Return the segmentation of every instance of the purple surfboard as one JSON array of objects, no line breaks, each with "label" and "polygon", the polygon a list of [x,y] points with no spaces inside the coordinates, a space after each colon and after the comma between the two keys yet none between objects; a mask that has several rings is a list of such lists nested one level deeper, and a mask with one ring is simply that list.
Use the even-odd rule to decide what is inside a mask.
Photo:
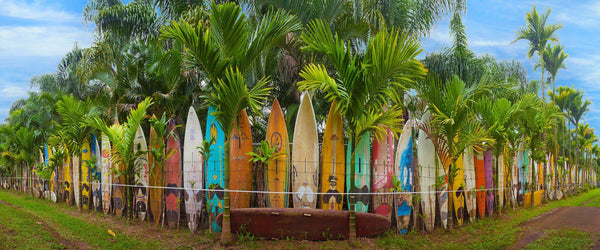
[{"label": "purple surfboard", "polygon": [[493,155],[491,150],[489,150],[485,153],[484,160],[485,168],[486,190],[487,188],[486,205],[488,215],[493,215],[494,201],[494,190],[490,189],[494,189],[493,174],[493,165],[492,163]]}]

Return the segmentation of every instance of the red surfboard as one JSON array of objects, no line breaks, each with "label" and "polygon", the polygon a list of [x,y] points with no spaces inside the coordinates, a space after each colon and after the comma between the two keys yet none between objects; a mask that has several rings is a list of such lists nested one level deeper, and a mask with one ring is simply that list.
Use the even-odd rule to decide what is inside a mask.
[{"label": "red surfboard", "polygon": [[486,207],[486,191],[480,191],[486,189],[485,166],[483,153],[477,150],[474,157],[476,177],[475,181],[476,185],[475,189],[478,190],[476,193],[477,207],[478,213],[481,218],[485,217]]},{"label": "red surfboard", "polygon": [[166,205],[166,216],[168,227],[177,227],[180,219],[180,198],[181,190],[172,188],[182,188],[182,161],[180,141],[177,131],[175,129],[175,122],[171,119],[169,122],[169,131],[173,131],[172,136],[169,136],[167,140],[167,152],[173,151],[173,153],[167,161],[166,168],[166,178],[167,188],[165,189]]}]

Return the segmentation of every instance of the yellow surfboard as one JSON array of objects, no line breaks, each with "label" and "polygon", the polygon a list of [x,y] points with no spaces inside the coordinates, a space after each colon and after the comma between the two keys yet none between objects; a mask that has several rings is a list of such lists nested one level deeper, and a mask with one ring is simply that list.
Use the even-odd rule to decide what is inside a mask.
[{"label": "yellow surfboard", "polygon": [[91,160],[90,144],[87,138],[83,141],[82,150],[82,154],[81,177],[81,184],[82,204],[83,210],[89,210],[90,192],[89,173],[89,169],[87,161]]},{"label": "yellow surfboard", "polygon": [[320,195],[321,209],[342,210],[344,189],[345,185],[345,165],[343,124],[341,114],[335,110],[335,101],[330,108],[327,118],[322,147],[322,171],[320,184],[321,184],[319,192],[327,194]]},{"label": "yellow surfboard", "polygon": [[267,194],[267,202],[269,207],[274,208],[288,208],[288,195],[284,192],[288,192],[289,186],[289,142],[287,130],[284,117],[280,106],[276,98],[271,110],[267,128],[266,137],[271,147],[275,147],[275,154],[280,154],[267,166],[266,181],[267,191],[276,192]]},{"label": "yellow surfboard", "polygon": [[454,195],[453,200],[454,210],[457,220],[458,225],[462,225],[463,221],[463,216],[465,213],[465,208],[464,206],[465,202],[464,189],[465,185],[464,174],[463,156],[462,153],[457,160],[455,166],[457,169],[457,174],[454,179],[453,188],[453,193]]}]

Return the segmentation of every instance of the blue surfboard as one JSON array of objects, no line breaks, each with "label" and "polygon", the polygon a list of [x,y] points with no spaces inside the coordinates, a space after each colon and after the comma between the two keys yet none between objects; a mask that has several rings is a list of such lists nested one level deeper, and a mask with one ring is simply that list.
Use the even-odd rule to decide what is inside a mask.
[{"label": "blue surfboard", "polygon": [[216,232],[221,232],[221,227],[216,223],[216,218],[219,213],[223,212],[224,201],[223,200],[224,192],[221,191],[224,189],[224,182],[223,178],[224,170],[224,150],[225,136],[220,124],[219,123],[212,114],[216,110],[211,106],[208,111],[206,133],[208,134],[204,137],[209,141],[213,140],[210,146],[210,155],[205,165],[206,167],[206,181],[205,186],[209,189],[213,189],[216,191],[207,191],[207,203],[211,213],[213,214],[213,220],[211,221],[212,229]]},{"label": "blue surfboard", "polygon": [[89,169],[90,173],[90,180],[92,188],[92,194],[93,204],[96,210],[97,211],[101,211],[101,184],[100,186],[101,180],[101,171],[100,173],[101,165],[100,167],[101,152],[98,145],[97,138],[92,133],[90,143],[90,148],[91,154],[96,157],[96,163],[94,167]]}]

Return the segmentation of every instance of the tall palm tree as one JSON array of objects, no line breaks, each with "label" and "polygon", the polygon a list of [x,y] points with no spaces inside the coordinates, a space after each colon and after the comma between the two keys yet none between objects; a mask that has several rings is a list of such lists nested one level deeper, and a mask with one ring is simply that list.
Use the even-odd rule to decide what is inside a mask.
[{"label": "tall palm tree", "polygon": [[[426,72],[423,66],[415,57],[421,52],[420,44],[416,38],[403,34],[396,30],[379,32],[368,41],[365,54],[359,54],[353,51],[350,44],[341,40],[337,33],[333,32],[328,24],[321,20],[315,20],[309,24],[301,36],[306,45],[302,50],[323,55],[332,66],[333,76],[329,76],[329,71],[321,64],[309,64],[301,71],[300,76],[306,79],[297,83],[300,91],[319,91],[323,92],[327,101],[335,103],[347,125],[346,130],[351,142],[356,142],[365,135],[376,131],[383,132],[385,127],[390,128],[394,133],[401,130],[402,113],[397,102],[403,93],[402,88],[409,86],[413,81],[424,76]],[[349,240],[356,240],[355,207],[355,196],[350,194],[350,203]],[[357,143],[352,143],[349,149],[351,153],[351,166],[355,165],[355,150]],[[350,183],[354,183],[354,168],[350,168]],[[389,106],[388,110],[382,110],[382,106]]]},{"label": "tall palm tree", "polygon": [[[208,83],[212,89],[207,99],[208,104],[215,105],[216,112],[215,117],[219,120],[224,131],[230,134],[233,127],[230,119],[235,119],[240,111],[250,105],[254,111],[258,111],[270,89],[266,87],[270,80],[265,76],[257,76],[253,70],[258,65],[262,55],[276,45],[289,33],[299,31],[301,26],[297,19],[284,11],[268,11],[257,23],[253,23],[244,13],[241,7],[233,3],[226,3],[219,5],[213,2],[209,19],[206,25],[192,25],[184,20],[173,22],[161,30],[161,38],[166,39],[173,39],[184,46],[185,62],[187,66],[202,71],[208,79]],[[225,204],[223,225],[221,237],[222,242],[228,244],[232,241],[229,219],[229,192],[225,191]],[[229,188],[229,156],[227,151],[224,158],[226,159],[224,175],[225,189]],[[251,90],[237,85],[241,82],[248,86],[254,86]],[[258,85],[262,90],[256,89]]]},{"label": "tall palm tree", "polygon": [[[122,175],[126,177],[127,191],[127,212],[130,219],[133,214],[133,205],[132,203],[133,193],[130,186],[135,184],[135,176],[141,166],[136,166],[135,161],[140,157],[142,152],[136,153],[134,142],[138,128],[146,115],[146,110],[153,104],[152,99],[149,97],[138,104],[137,108],[131,110],[127,117],[127,121],[123,124],[115,124],[108,126],[103,119],[96,115],[87,119],[86,124],[95,128],[107,135],[113,147],[111,158],[112,166],[116,166],[111,171],[118,175]],[[123,171],[119,172],[115,169],[119,165],[123,165]]]},{"label": "tall palm tree", "polygon": [[[583,117],[590,109],[591,102],[587,98],[584,102],[583,97],[583,92],[575,97],[571,104],[568,108],[570,112],[570,119],[576,130],[580,126],[580,122]],[[575,160],[576,168],[579,168],[579,159],[580,149],[576,144]]]},{"label": "tall palm tree", "polygon": [[526,15],[527,26],[518,30],[517,37],[513,42],[514,43],[519,40],[525,40],[529,41],[529,48],[527,56],[530,58],[537,53],[539,62],[541,65],[541,71],[542,75],[541,79],[542,89],[542,99],[545,103],[545,81],[544,74],[545,70],[544,61],[542,55],[547,43],[557,41],[554,33],[559,29],[562,28],[562,24],[553,24],[547,25],[546,23],[551,10],[549,9],[544,13],[540,15],[537,11],[534,4],[532,11]]}]

